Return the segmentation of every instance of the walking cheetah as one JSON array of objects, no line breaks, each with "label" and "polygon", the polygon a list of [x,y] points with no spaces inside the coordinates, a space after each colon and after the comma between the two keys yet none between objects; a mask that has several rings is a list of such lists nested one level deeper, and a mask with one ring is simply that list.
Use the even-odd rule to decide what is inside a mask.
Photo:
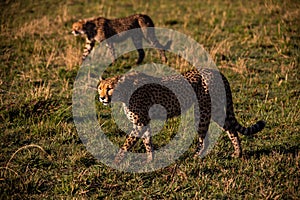
[{"label": "walking cheetah", "polygon": [[[151,139],[151,131],[148,125],[150,121],[149,110],[154,104],[159,104],[165,108],[167,112],[167,118],[171,118],[180,115],[181,111],[194,105],[199,105],[199,113],[195,113],[195,118],[199,119],[199,123],[196,128],[199,136],[199,140],[198,149],[196,155],[200,155],[205,149],[206,145],[204,141],[211,120],[219,121],[213,118],[212,113],[219,108],[212,106],[214,102],[210,101],[219,101],[219,99],[213,100],[210,96],[210,91],[218,92],[220,87],[215,77],[219,75],[224,84],[226,100],[225,106],[226,110],[225,124],[219,124],[228,135],[234,147],[234,152],[233,156],[240,157],[242,153],[238,132],[244,135],[252,135],[262,130],[265,126],[265,121],[259,121],[253,125],[247,128],[243,127],[236,119],[234,113],[231,90],[229,83],[225,76],[216,70],[210,69],[193,69],[183,74],[184,79],[192,86],[192,91],[188,88],[183,87],[182,76],[178,75],[167,76],[159,78],[153,77],[140,72],[135,72],[122,76],[117,76],[100,81],[97,88],[99,96],[99,101],[106,105],[111,102],[113,94],[117,96],[116,99],[122,102],[127,117],[133,124],[133,130],[127,137],[125,142],[114,159],[117,164],[124,158],[125,154],[137,141],[138,137],[141,137],[146,148],[147,156],[147,163],[153,159],[153,151]],[[117,88],[124,85],[127,90],[133,90],[134,86],[145,82],[149,83],[149,79],[154,84],[145,84],[137,89],[129,97],[130,91],[119,91]],[[171,90],[164,86],[166,84],[173,85],[179,88],[181,92],[179,96],[174,94]],[[195,92],[199,104],[195,104],[189,97],[190,92]],[[180,104],[178,98],[184,101],[184,105]]]},{"label": "walking cheetah", "polygon": [[[95,42],[101,42],[111,37],[116,35],[116,41],[123,41],[128,38],[132,39],[134,45],[138,52],[138,58],[136,62],[138,65],[142,62],[145,56],[145,52],[142,48],[142,39],[145,38],[153,47],[157,48],[161,56],[162,62],[167,62],[167,58],[165,54],[165,49],[169,49],[171,44],[171,40],[164,46],[160,44],[156,37],[154,29],[146,29],[149,27],[154,27],[154,23],[149,16],[141,14],[136,14],[127,17],[115,19],[109,19],[101,17],[91,18],[80,20],[72,24],[72,34],[76,36],[81,35],[86,35],[86,43],[82,57],[83,62],[90,53],[95,45]],[[115,55],[113,43],[109,42],[107,45],[110,50],[112,57],[113,63],[115,59]],[[131,34],[125,31],[140,28],[140,30],[137,30],[137,34]]]}]

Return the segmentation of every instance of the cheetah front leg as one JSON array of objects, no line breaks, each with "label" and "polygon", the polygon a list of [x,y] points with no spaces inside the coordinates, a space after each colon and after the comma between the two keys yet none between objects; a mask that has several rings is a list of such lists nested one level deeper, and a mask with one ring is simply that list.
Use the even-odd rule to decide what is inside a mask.
[{"label": "cheetah front leg", "polygon": [[121,162],[125,156],[126,152],[132,148],[137,142],[138,138],[141,134],[141,126],[134,125],[133,129],[129,135],[127,136],[125,141],[123,145],[120,149],[116,157],[115,158],[114,162],[117,164]]},{"label": "cheetah front leg", "polygon": [[152,161],[153,159],[153,149],[151,135],[151,131],[149,126],[147,126],[146,130],[142,137],[143,143],[146,149],[147,157],[147,163]]},{"label": "cheetah front leg", "polygon": [[82,57],[82,60],[83,62],[90,53],[95,45],[95,40],[92,40],[86,39],[86,42],[84,50]]}]

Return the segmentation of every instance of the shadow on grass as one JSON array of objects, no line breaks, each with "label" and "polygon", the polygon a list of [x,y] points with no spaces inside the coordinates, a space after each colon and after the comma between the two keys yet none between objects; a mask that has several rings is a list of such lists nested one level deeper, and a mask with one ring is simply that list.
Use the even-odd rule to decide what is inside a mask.
[{"label": "shadow on grass", "polygon": [[61,117],[65,118],[66,121],[70,121],[72,117],[67,115],[65,111],[71,104],[69,99],[59,99],[59,100],[49,98],[51,99],[37,99],[28,101],[24,103],[13,102],[2,109],[0,110],[0,114],[6,119],[11,122],[18,120],[31,118],[36,120],[40,120],[42,116],[43,117],[48,116],[55,113],[55,115],[66,115]]},{"label": "shadow on grass", "polygon": [[259,159],[260,157],[265,155],[268,156],[272,155],[273,153],[286,154],[290,154],[294,157],[296,157],[299,152],[299,146],[295,145],[290,146],[287,144],[278,144],[280,145],[275,145],[271,147],[267,148],[261,149],[254,151],[245,152],[245,157],[247,158],[251,158],[253,157]]}]

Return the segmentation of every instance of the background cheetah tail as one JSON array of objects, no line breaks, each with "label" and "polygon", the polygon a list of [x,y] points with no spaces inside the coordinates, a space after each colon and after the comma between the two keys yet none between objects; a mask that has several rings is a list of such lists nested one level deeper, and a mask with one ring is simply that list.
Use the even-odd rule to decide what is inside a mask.
[{"label": "background cheetah tail", "polygon": [[257,122],[255,122],[257,123],[251,126],[246,128],[242,126],[239,123],[238,126],[236,128],[237,131],[243,135],[249,135],[247,136],[255,134],[259,132],[265,127],[266,123],[266,122],[261,120]]}]

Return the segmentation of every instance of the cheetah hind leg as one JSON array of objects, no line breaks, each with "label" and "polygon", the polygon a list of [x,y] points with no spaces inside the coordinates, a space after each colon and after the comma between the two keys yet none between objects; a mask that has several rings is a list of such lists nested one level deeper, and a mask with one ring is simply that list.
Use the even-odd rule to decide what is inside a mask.
[{"label": "cheetah hind leg", "polygon": [[195,123],[198,134],[198,144],[195,156],[193,157],[202,157],[208,149],[207,149],[209,145],[209,141],[207,137],[206,139],[206,135],[208,131],[210,123],[210,111],[209,113],[210,106],[204,107],[206,106],[201,104],[203,103],[199,101],[200,111],[200,113],[196,112],[196,108],[194,113],[195,117],[197,123],[198,120],[198,124],[196,124]]},{"label": "cheetah hind leg", "polygon": [[230,139],[232,144],[233,144],[234,149],[234,153],[230,156],[235,157],[237,158],[242,156],[242,151],[240,143],[240,140],[237,132],[235,131],[226,130],[226,132],[228,135]]},{"label": "cheetah hind leg", "polygon": [[164,46],[161,44],[159,42],[156,37],[155,30],[150,28],[145,32],[144,33],[146,37],[145,36],[145,40],[149,43],[155,48],[157,49],[160,55],[161,59],[163,63],[167,63],[167,58],[165,54],[165,50],[169,50],[171,46],[172,42],[172,40],[168,41]]},{"label": "cheetah hind leg", "polygon": [[138,56],[139,56],[137,61],[136,62],[137,65],[141,63],[143,60],[145,56],[145,53],[143,49],[139,49],[137,50],[138,52]]},{"label": "cheetah hind leg", "polygon": [[171,49],[170,48],[170,47],[172,43],[172,41],[168,41],[166,45],[162,47],[164,48],[162,49],[158,49],[161,59],[163,63],[167,63],[168,59],[167,61],[167,58],[165,54],[165,50]]},{"label": "cheetah hind leg", "polygon": [[198,128],[198,142],[196,152],[194,156],[194,158],[202,157],[205,153],[209,144],[207,137],[205,140],[206,133],[205,135],[206,132],[202,130],[199,130]]},{"label": "cheetah hind leg", "polygon": [[124,159],[125,155],[127,152],[129,150],[136,144],[141,133],[141,127],[137,126],[134,125],[133,129],[129,135],[127,135],[126,139],[123,145],[120,149],[114,160],[114,163],[117,164],[121,162]]},{"label": "cheetah hind leg", "polygon": [[143,60],[145,56],[145,53],[143,49],[143,41],[142,43],[143,36],[141,34],[137,33],[132,39],[134,45],[138,52],[138,58],[136,62],[136,64],[140,64]]}]

